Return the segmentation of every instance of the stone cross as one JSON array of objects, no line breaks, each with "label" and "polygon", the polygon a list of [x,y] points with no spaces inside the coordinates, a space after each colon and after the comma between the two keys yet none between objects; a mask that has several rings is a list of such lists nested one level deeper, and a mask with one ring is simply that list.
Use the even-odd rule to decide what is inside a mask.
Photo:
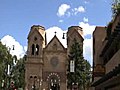
[{"label": "stone cross", "polygon": [[55,30],[54,34],[55,32],[55,36],[57,32]]}]

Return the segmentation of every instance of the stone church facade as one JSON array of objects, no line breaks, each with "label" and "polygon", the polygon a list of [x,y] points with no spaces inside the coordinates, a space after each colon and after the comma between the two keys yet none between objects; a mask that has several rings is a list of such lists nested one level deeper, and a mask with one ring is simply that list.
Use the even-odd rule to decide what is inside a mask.
[{"label": "stone church facade", "polygon": [[55,34],[51,41],[47,44],[47,42],[45,28],[41,26],[37,25],[33,25],[30,30],[28,37],[28,42],[27,59],[25,65],[25,70],[26,68],[25,75],[25,81],[26,83],[25,90],[67,90],[67,75],[68,61],[67,57],[69,53],[70,46],[71,46],[74,39],[75,38],[79,43],[83,45],[83,36],[82,38],[83,33],[82,28],[78,26],[72,26],[68,28],[67,37],[67,48],[65,48],[59,40]]}]

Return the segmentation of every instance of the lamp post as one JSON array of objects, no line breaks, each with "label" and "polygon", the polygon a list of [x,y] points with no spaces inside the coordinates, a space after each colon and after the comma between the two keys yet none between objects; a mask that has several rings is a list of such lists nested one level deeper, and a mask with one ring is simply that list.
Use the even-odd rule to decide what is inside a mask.
[{"label": "lamp post", "polygon": [[[70,60],[70,73],[73,73],[75,78],[76,81],[75,67],[75,61],[74,60]],[[75,85],[77,85],[75,81],[73,82],[72,83],[72,89],[76,90],[77,86]]]},{"label": "lamp post", "polygon": [[70,57],[70,73],[73,73],[75,78],[74,82],[70,83],[72,84],[72,89],[77,90],[78,90],[78,83],[76,81],[76,71],[75,64],[76,66],[75,61],[73,58],[75,56],[73,55],[68,57]]},{"label": "lamp post", "polygon": [[75,63],[74,56],[76,55],[72,54],[67,56],[70,58],[70,63],[69,61],[70,65],[70,68],[69,66],[70,70],[70,73],[73,73],[75,78],[75,81],[74,79],[71,83],[71,89],[73,89],[75,84],[76,76],[75,69]]}]

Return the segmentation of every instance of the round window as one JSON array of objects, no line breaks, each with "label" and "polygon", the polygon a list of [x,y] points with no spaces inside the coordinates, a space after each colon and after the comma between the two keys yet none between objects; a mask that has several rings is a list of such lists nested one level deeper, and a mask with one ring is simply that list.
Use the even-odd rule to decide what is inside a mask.
[{"label": "round window", "polygon": [[58,65],[59,61],[58,62],[58,57],[52,57],[50,61],[50,62],[53,67],[56,67]]}]

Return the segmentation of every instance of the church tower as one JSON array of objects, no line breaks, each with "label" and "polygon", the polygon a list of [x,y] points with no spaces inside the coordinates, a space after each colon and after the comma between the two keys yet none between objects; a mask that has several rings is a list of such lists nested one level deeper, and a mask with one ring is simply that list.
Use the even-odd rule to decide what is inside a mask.
[{"label": "church tower", "polygon": [[30,83],[25,83],[27,84],[26,86],[28,89],[29,90],[32,88],[39,88],[40,86],[40,84],[38,83],[37,84],[36,86],[35,82],[38,82],[41,80],[42,76],[43,62],[43,48],[45,47],[46,43],[46,37],[45,28],[41,26],[37,25],[33,25],[31,28],[30,32],[28,36],[28,46],[27,55],[26,66],[25,81]]},{"label": "church tower", "polygon": [[81,45],[83,49],[83,39],[84,41],[83,36],[83,31],[81,27],[77,26],[72,26],[68,28],[67,37],[67,53],[69,53],[69,50],[71,46],[73,43],[74,39],[78,40],[76,41],[79,42]]}]

